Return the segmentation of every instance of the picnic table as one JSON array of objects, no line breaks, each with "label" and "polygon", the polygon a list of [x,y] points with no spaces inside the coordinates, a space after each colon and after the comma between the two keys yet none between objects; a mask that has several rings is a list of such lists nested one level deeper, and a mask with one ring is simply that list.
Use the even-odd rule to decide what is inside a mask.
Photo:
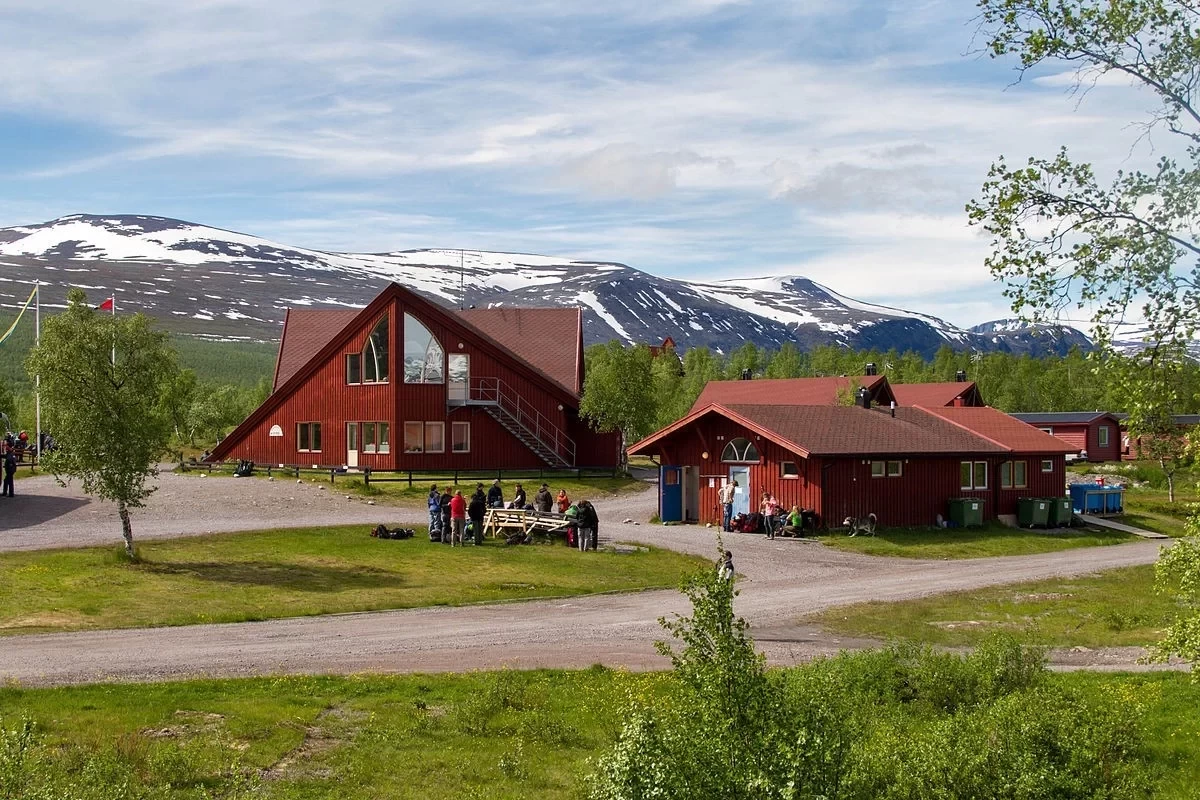
[{"label": "picnic table", "polygon": [[566,531],[567,527],[573,520],[564,514],[532,511],[521,509],[511,509],[491,508],[486,510],[483,529],[485,536],[508,535],[516,532],[549,534]]}]

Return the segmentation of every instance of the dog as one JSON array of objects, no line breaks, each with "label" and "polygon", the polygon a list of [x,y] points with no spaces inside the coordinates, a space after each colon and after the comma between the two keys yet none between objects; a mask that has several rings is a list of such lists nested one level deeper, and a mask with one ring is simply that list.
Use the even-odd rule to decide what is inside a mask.
[{"label": "dog", "polygon": [[843,526],[849,528],[849,537],[854,537],[861,533],[867,535],[874,536],[877,520],[875,513],[870,513],[865,517],[860,518],[847,516],[843,522]]}]

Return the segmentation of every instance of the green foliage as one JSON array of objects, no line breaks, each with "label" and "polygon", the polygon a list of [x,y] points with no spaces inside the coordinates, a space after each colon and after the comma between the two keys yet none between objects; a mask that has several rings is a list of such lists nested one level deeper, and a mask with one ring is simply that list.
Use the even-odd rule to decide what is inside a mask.
[{"label": "green foliage", "polygon": [[614,341],[604,345],[595,345],[587,350],[587,370],[580,412],[599,431],[620,431],[622,438],[622,468],[625,464],[625,446],[653,431],[657,417],[657,407],[650,350],[645,344],[626,348],[619,342]]},{"label": "green foliage", "polygon": [[666,694],[632,701],[614,747],[598,761],[587,785],[592,800],[629,800],[645,798],[796,798],[921,800],[972,797],[1009,798],[1139,798],[1148,796],[1139,705],[1126,697],[1100,698],[1050,685],[1041,654],[996,637],[965,656],[906,646],[836,658],[789,672],[768,672],[747,634],[745,621],[733,616],[733,586],[706,569],[683,586],[693,605],[693,616],[663,623],[682,649],[659,645],[673,659],[673,679]]},{"label": "green foliage", "polygon": [[1193,514],[1186,524],[1187,536],[1175,542],[1173,546],[1164,550],[1156,566],[1155,590],[1176,600],[1180,612],[1154,650],[1154,657],[1162,662],[1175,654],[1191,663],[1193,677],[1200,682],[1200,510],[1193,505]]},{"label": "green foliage", "polygon": [[54,433],[60,447],[44,456],[43,465],[55,475],[78,479],[86,493],[117,503],[128,553],[134,552],[128,509],[140,507],[153,489],[145,484],[156,472],[157,461],[167,450],[171,433],[170,417],[164,412],[163,398],[179,370],[173,353],[166,342],[166,334],[150,329],[150,320],[141,314],[116,317],[97,313],[88,303],[83,290],[72,289],[66,311],[44,321],[40,344],[31,352],[27,364],[31,375],[40,375],[44,428]]}]

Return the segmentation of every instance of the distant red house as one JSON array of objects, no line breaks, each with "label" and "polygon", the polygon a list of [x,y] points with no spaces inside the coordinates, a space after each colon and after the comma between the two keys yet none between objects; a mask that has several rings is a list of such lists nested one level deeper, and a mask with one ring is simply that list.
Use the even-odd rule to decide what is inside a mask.
[{"label": "distant red house", "polygon": [[666,336],[660,345],[649,345],[649,349],[652,357],[657,357],[665,351],[670,350],[674,351],[677,349],[675,341],[671,336]]},{"label": "distant red house", "polygon": [[1090,462],[1121,461],[1124,448],[1123,438],[1118,417],[1112,413],[1094,411],[1090,412],[1065,412],[1019,413],[1011,414],[1014,418],[1033,426],[1060,439],[1072,447],[1074,454]]},{"label": "distant red house", "polygon": [[497,308],[450,311],[394,283],[364,308],[356,310],[290,309],[285,318],[272,395],[213,450],[213,459],[249,459],[261,463],[337,466],[382,470],[507,469],[614,467],[620,443],[614,434],[596,434],[578,415],[584,376],[582,318],[580,308]]},{"label": "distant red house", "polygon": [[967,497],[980,499],[985,519],[1015,512],[1019,497],[1062,496],[1065,483],[1064,457],[1071,447],[990,407],[887,408],[832,405],[710,403],[632,446],[630,454],[655,455],[660,459],[660,516],[663,521],[687,520],[720,524],[719,488],[728,481],[738,481],[734,513],[757,511],[761,492],[771,491],[781,505],[814,509],[829,526],[839,526],[844,517],[876,514],[881,526],[931,525],[939,514],[946,515],[950,498]]},{"label": "distant red house", "polygon": [[842,377],[709,381],[693,405],[692,412],[712,404],[805,405],[837,405],[843,397],[848,402],[854,402],[857,389],[865,388],[873,404],[886,406],[896,399],[885,376],[881,376]]}]

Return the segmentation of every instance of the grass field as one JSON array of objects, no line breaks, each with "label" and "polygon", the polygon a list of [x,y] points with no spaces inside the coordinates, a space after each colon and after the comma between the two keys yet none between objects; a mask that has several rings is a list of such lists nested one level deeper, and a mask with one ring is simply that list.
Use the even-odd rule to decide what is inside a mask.
[{"label": "grass field", "polygon": [[369,525],[262,531],[141,543],[138,549],[140,563],[128,564],[115,547],[0,554],[0,634],[230,622],[322,614],[573,595],[676,586],[682,574],[708,562],[669,551],[654,549],[632,553],[605,552],[582,554],[563,545],[506,546],[493,539],[478,547],[457,548],[430,543],[423,528],[410,540],[378,540],[368,536]]},{"label": "grass field", "polygon": [[1011,528],[997,523],[979,528],[938,529],[934,528],[879,528],[875,535],[850,537],[842,533],[830,533],[817,537],[818,541],[836,549],[870,555],[925,559],[957,559],[1034,554],[1084,547],[1118,544],[1134,540],[1138,537],[1111,531],[1096,531],[1080,529],[1052,532]]},{"label": "grass field", "polygon": [[1015,584],[899,602],[861,604],[833,609],[808,618],[833,631],[847,635],[914,641],[947,646],[977,645],[989,634],[1001,630],[1028,644],[1067,647],[1144,646],[1155,642],[1178,610],[1173,601],[1152,592],[1154,566],[1148,565],[1106,571],[1092,575]]},{"label": "grass field", "polygon": [[[510,672],[457,675],[382,677],[298,677],[29,690],[11,687],[0,689],[0,728],[14,730],[25,720],[33,722],[33,736],[18,775],[32,788],[56,787],[59,791],[35,795],[80,798],[152,797],[193,798],[431,798],[578,798],[590,762],[614,741],[628,697],[656,692],[666,679],[664,673],[631,674],[597,668],[575,672]],[[1165,800],[1191,799],[1200,780],[1200,732],[1195,711],[1200,701],[1200,687],[1181,674],[1124,675],[1073,674],[1049,676],[1050,682],[1098,696],[1122,691],[1145,703],[1146,755],[1157,783],[1153,796]]]}]

